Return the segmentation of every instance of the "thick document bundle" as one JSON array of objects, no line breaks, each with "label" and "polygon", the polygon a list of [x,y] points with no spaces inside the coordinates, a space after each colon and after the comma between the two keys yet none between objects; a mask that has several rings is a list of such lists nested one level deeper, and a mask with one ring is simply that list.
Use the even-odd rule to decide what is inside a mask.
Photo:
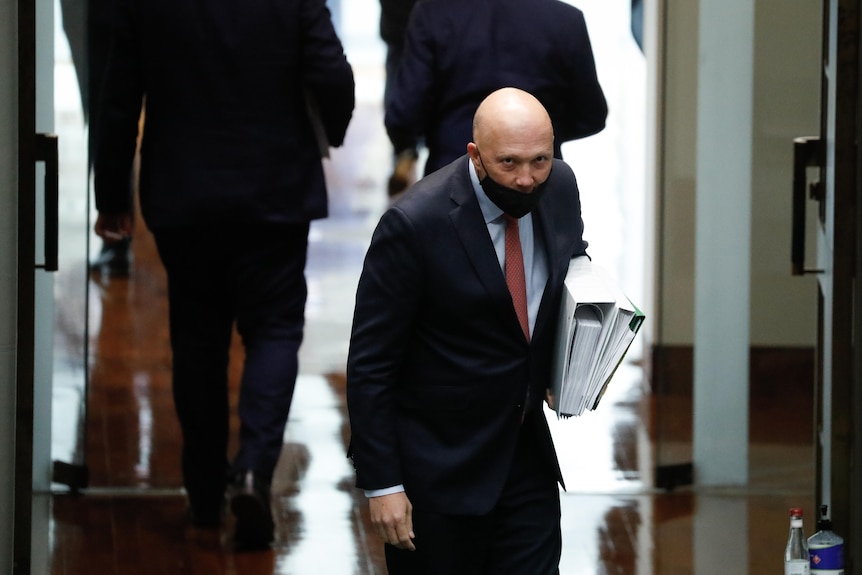
[{"label": "thick document bundle", "polygon": [[586,410],[595,410],[615,371],[622,361],[644,320],[644,314],[628,299],[605,269],[583,256],[571,260],[565,282],[560,311],[560,319],[552,374],[553,378],[554,408],[560,418],[580,415]]}]

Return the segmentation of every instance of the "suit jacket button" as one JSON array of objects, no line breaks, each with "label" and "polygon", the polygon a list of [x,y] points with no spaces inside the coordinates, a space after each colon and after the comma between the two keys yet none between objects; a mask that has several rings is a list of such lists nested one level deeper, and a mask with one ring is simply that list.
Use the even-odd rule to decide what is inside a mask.
[{"label": "suit jacket button", "polygon": [[518,410],[523,409],[523,404],[519,403],[515,405],[515,409]]}]

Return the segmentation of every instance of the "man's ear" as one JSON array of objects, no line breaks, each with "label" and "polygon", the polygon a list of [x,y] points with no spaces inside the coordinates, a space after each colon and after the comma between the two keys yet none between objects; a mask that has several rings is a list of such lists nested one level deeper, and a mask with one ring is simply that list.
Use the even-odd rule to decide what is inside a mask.
[{"label": "man's ear", "polygon": [[480,179],[485,176],[482,164],[479,158],[478,148],[475,143],[471,142],[467,144],[467,152]]}]

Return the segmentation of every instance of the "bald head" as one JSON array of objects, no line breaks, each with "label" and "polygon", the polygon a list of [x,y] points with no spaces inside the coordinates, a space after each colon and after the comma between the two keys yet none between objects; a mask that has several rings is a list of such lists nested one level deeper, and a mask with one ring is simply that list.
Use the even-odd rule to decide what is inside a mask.
[{"label": "bald head", "polygon": [[473,126],[474,141],[481,147],[482,140],[491,137],[522,138],[548,138],[553,147],[553,129],[549,115],[538,99],[527,92],[516,88],[502,88],[492,93],[481,102],[474,117]]},{"label": "bald head", "polygon": [[546,110],[534,96],[522,90],[514,88],[504,88],[491,93],[478,107],[473,123],[473,141],[466,147],[480,180],[487,176],[507,187],[525,192],[531,191],[547,179],[552,165],[554,138],[551,120]]}]

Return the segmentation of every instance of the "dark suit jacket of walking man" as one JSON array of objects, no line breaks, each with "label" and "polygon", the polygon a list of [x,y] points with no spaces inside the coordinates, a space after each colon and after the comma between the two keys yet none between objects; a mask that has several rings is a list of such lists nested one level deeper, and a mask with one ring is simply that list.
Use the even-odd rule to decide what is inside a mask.
[{"label": "dark suit jacket of walking man", "polygon": [[[182,468],[193,526],[218,529],[228,483],[238,545],[265,548],[273,538],[269,486],[280,452],[298,368],[297,355],[303,334],[306,287],[304,275],[310,221],[327,216],[327,195],[319,145],[308,109],[310,100],[317,108],[330,145],[341,145],[354,108],[354,76],[323,0],[210,0],[118,0],[115,32],[102,97],[95,159],[96,231],[107,240],[127,237],[131,230],[131,209],[128,186],[143,101],[146,119],[140,154],[140,212],[154,236],[168,279],[174,400],[183,434]],[[228,461],[228,354],[234,322],[246,351],[239,397],[239,448],[232,462]]]},{"label": "dark suit jacket of walking man", "polygon": [[[561,547],[559,489],[562,478],[542,404],[550,387],[552,357],[563,284],[570,259],[585,254],[579,192],[572,169],[553,157],[553,129],[542,104],[525,92],[510,88],[495,92],[478,108],[474,138],[465,155],[416,183],[384,213],[373,235],[358,286],[347,370],[347,397],[357,486],[368,494],[371,518],[385,544],[389,574],[439,574],[514,573],[540,575],[557,573]],[[529,338],[525,336],[504,276],[506,254],[502,245],[506,213],[518,218],[528,304]]]},{"label": "dark suit jacket of walking man", "polygon": [[550,114],[555,132],[555,157],[562,158],[560,147],[563,142],[592,135],[604,129],[608,110],[604,94],[599,84],[590,40],[583,13],[570,4],[557,0],[422,0],[413,7],[406,35],[405,48],[398,74],[386,107],[385,124],[397,155],[423,136],[428,152],[425,175],[461,156],[471,137],[471,122],[479,103],[494,90],[509,86],[523,89],[538,98]]}]

